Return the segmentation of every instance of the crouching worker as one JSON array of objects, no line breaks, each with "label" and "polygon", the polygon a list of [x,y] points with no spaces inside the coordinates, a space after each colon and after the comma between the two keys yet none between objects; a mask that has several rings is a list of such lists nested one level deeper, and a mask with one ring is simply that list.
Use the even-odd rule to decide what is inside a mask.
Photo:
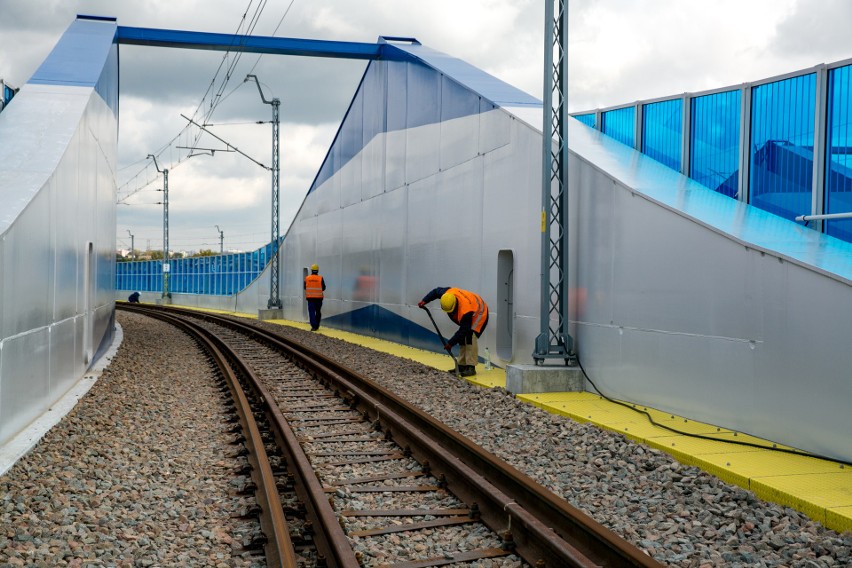
[{"label": "crouching worker", "polygon": [[431,301],[440,298],[441,308],[460,329],[450,338],[444,348],[450,353],[454,345],[460,345],[460,354],[458,362],[461,376],[471,376],[476,374],[475,368],[478,361],[478,347],[477,340],[485,329],[488,322],[488,307],[484,300],[477,294],[457,288],[439,287],[430,291],[417,305],[422,308]]},{"label": "crouching worker", "polygon": [[128,298],[128,302],[131,303],[140,303],[140,294],[138,291],[134,291]]}]

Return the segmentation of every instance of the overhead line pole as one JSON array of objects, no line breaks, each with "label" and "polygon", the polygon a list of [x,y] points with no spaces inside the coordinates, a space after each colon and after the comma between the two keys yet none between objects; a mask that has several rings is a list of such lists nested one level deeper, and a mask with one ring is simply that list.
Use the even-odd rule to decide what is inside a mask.
[{"label": "overhead line pole", "polygon": [[224,254],[223,253],[224,232],[220,229],[218,225],[215,225],[215,227],[219,233],[220,245],[220,255]]},{"label": "overhead line pole", "polygon": [[568,302],[568,197],[567,95],[568,59],[567,54],[568,0],[545,0],[545,54],[543,116],[541,243],[541,278],[540,333],[536,339],[533,357],[536,364],[541,365],[545,359],[559,358],[570,364],[575,360],[573,340],[569,333]]},{"label": "overhead line pole", "polygon": [[271,309],[275,308],[279,309],[283,306],[279,296],[279,266],[278,249],[280,237],[280,176],[279,153],[279,119],[280,101],[277,97],[270,100],[266,99],[256,75],[248,74],[243,82],[253,80],[256,84],[263,103],[272,105],[272,166],[271,171],[272,175],[271,238],[272,247],[270,263],[270,295],[267,308]]},{"label": "overhead line pole", "polygon": [[163,253],[162,273],[163,283],[162,299],[171,298],[171,294],[169,290],[169,275],[170,271],[169,254],[169,221],[168,178],[168,169],[160,169],[157,162],[156,157],[150,153],[147,157],[153,159],[156,168],[159,173],[163,173],[164,180],[163,191]]},{"label": "overhead line pole", "polygon": [[128,228],[127,231],[131,239],[131,244],[130,255],[132,260],[135,260],[135,237]]}]

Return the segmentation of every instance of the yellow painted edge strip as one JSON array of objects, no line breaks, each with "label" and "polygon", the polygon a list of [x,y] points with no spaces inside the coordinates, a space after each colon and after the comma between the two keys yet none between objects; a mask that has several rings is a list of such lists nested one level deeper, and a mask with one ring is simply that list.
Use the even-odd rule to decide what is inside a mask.
[{"label": "yellow painted edge strip", "polygon": [[[727,467],[712,463],[673,446],[670,439],[663,444],[652,437],[636,436],[620,427],[595,419],[590,419],[588,415],[582,415],[572,410],[567,410],[565,402],[547,402],[536,400],[534,394],[517,395],[517,398],[555,414],[566,416],[582,423],[590,423],[603,429],[622,434],[631,439],[668,453],[683,464],[697,467],[715,476],[724,481],[754,492],[757,497],[792,508],[807,515],[830,529],[840,532],[847,530],[852,522],[852,508],[838,508],[833,511],[802,498],[772,487],[764,483],[737,472],[735,467]],[[602,400],[600,404],[613,404]]]},{"label": "yellow painted edge strip", "polygon": [[[557,407],[555,403],[536,400],[533,394],[516,395],[517,399],[552,413],[568,417],[580,423],[590,423],[600,428],[622,434],[630,439],[668,453],[683,464],[697,467],[727,482],[752,491],[759,498],[790,507],[807,515],[830,529],[840,532],[852,530],[852,507],[825,508],[760,481],[737,473],[733,467],[729,469],[709,462],[672,446],[670,442],[662,444],[649,437],[638,436],[624,429],[606,423],[600,420],[592,420],[573,411]],[[400,346],[416,352],[421,352],[425,357],[407,357],[434,368],[441,368],[428,359],[434,359],[434,353],[401,345],[385,340],[363,336],[350,332],[329,328],[330,333],[323,333],[357,345],[367,346],[378,351],[398,356]],[[484,373],[490,376],[486,378],[479,375],[467,378],[468,382],[484,388],[491,388],[497,386],[505,388],[505,371],[495,368]],[[256,315],[214,309],[180,306],[199,311],[226,314],[255,319]],[[286,320],[266,320],[270,323],[302,329],[308,329],[308,324]],[[613,405],[601,398],[601,405]]]},{"label": "yellow painted edge strip", "polygon": [[840,532],[852,532],[852,506],[845,507],[831,508],[826,509],[826,520],[825,525],[834,530]]},{"label": "yellow painted edge strip", "polygon": [[[750,488],[756,496],[764,500],[771,501],[794,509],[803,513],[827,526],[827,521],[826,508],[807,501],[781,489],[772,486],[758,479],[752,479]],[[840,530],[834,527],[828,527],[834,530]]]}]

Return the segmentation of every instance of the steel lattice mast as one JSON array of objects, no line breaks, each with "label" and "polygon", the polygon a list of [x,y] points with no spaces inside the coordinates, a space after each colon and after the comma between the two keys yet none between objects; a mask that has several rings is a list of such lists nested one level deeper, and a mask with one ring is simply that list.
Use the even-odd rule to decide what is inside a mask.
[{"label": "steel lattice mast", "polygon": [[171,298],[169,287],[169,276],[170,272],[169,253],[169,206],[168,169],[160,169],[155,156],[149,153],[148,158],[152,159],[158,172],[163,173],[163,256],[162,267],[163,285],[162,298]]},{"label": "steel lattice mast", "polygon": [[568,71],[567,48],[568,10],[567,0],[545,0],[545,54],[543,116],[541,243],[541,284],[540,333],[536,339],[533,355],[536,365],[548,358],[563,358],[567,364],[573,360],[573,340],[568,331],[568,198],[567,97]]},{"label": "steel lattice mast", "polygon": [[278,250],[280,235],[280,173],[279,150],[279,117],[280,101],[277,97],[271,101],[272,110],[272,204],[271,238],[272,246],[270,268],[271,275],[270,288],[270,297],[268,301],[268,308],[282,308],[282,303],[279,296],[279,259]]},{"label": "steel lattice mast", "polygon": [[249,74],[244,81],[254,80],[256,84],[263,103],[272,105],[272,164],[271,171],[272,179],[271,226],[271,247],[272,245],[270,264],[270,295],[267,306],[269,309],[282,307],[279,292],[279,264],[278,251],[280,236],[280,173],[279,150],[279,122],[280,100],[274,97],[271,101],[265,98],[258,79],[255,75]]}]

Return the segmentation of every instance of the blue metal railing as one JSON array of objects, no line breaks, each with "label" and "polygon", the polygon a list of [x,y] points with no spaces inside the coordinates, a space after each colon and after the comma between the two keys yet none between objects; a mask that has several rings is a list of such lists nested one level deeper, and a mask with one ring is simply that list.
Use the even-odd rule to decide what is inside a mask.
[{"label": "blue metal railing", "polygon": [[791,220],[816,216],[811,227],[852,243],[852,219],[824,215],[852,212],[852,59],[748,84],[582,112],[573,115],[578,120],[680,172],[713,190]]},{"label": "blue metal railing", "polygon": [[[270,258],[272,243],[251,252],[237,253],[170,260],[169,289],[171,293],[215,295],[232,295],[247,287],[263,270]],[[158,260],[120,262],[116,263],[116,290],[162,293],[163,276],[163,262]]]}]

